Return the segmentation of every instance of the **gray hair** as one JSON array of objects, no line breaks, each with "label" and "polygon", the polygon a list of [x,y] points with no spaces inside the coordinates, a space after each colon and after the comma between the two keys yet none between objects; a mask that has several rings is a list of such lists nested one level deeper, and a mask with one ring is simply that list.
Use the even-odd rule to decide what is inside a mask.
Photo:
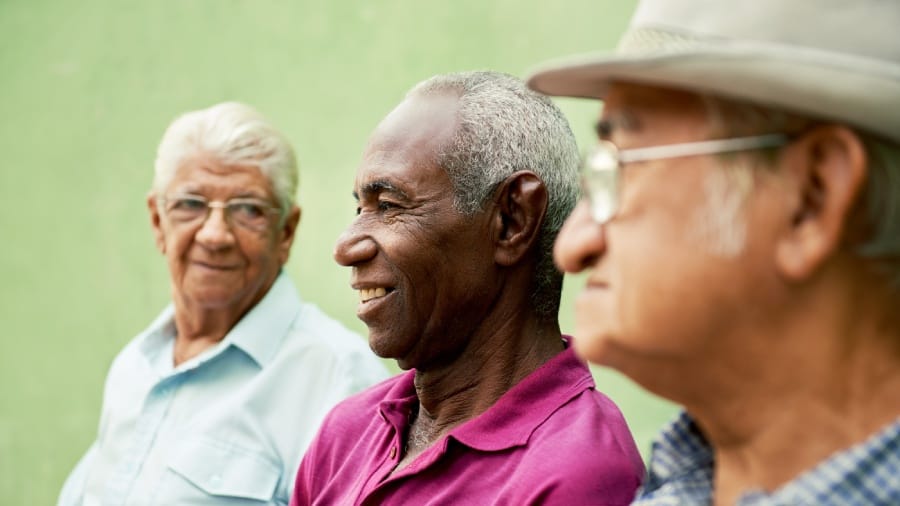
[{"label": "gray hair", "polygon": [[[868,175],[854,212],[848,221],[856,229],[848,234],[849,243],[857,255],[871,261],[893,287],[895,291],[900,292],[900,145],[864,131],[851,127],[864,145],[868,161]],[[743,104],[707,96],[702,97],[707,110],[707,117],[715,132],[724,135],[744,135],[762,132],[798,132],[815,124],[819,121],[785,112],[748,104]],[[752,169],[771,167],[771,160],[758,156],[749,163],[728,165],[733,179],[741,182],[732,197],[744,201],[753,188]]]},{"label": "gray hair", "polygon": [[205,109],[185,113],[174,120],[166,130],[158,147],[152,188],[158,194],[163,192],[186,159],[199,153],[205,153],[228,165],[252,165],[258,167],[271,183],[283,218],[295,202],[295,196],[298,183],[298,170],[295,154],[286,137],[271,125],[254,109],[244,104],[233,102],[224,102]]},{"label": "gray hair", "polygon": [[477,71],[435,76],[416,85],[406,96],[425,96],[449,93],[459,97],[456,131],[439,153],[437,162],[448,174],[454,187],[456,210],[468,216],[482,210],[498,186],[510,175],[521,170],[531,170],[542,180],[548,191],[548,209],[539,234],[538,261],[532,301],[538,314],[546,318],[557,318],[563,276],[555,267],[552,257],[553,243],[563,223],[574,207],[579,193],[578,178],[579,153],[574,136],[562,112],[546,97],[528,89],[520,79],[499,72]]}]

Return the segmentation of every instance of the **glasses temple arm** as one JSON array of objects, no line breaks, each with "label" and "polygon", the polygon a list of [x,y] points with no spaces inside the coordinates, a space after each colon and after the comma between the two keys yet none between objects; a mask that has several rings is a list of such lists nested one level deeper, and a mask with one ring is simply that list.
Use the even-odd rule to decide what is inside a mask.
[{"label": "glasses temple arm", "polygon": [[778,147],[786,144],[789,140],[789,136],[784,134],[767,134],[758,136],[711,140],[622,150],[618,152],[619,160],[623,163],[637,162],[667,158],[714,154],[756,149]]}]

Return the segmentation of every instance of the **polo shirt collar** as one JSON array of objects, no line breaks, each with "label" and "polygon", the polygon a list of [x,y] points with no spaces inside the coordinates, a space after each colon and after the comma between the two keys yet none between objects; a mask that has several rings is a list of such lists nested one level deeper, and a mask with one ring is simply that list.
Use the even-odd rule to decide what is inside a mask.
[{"label": "polo shirt collar", "polygon": [[482,414],[452,430],[450,436],[469,447],[484,451],[498,451],[526,444],[532,433],[560,408],[585,390],[594,388],[595,384],[589,369],[575,354],[567,336],[563,338],[567,348],[534,371],[499,398],[497,402]]},{"label": "polo shirt collar", "polygon": [[[498,451],[526,444],[532,433],[557,410],[585,390],[594,388],[595,384],[589,369],[575,354],[570,344],[569,338],[565,336],[566,349],[534,371],[499,398],[487,411],[451,430],[448,436],[473,449],[484,451]],[[413,406],[417,400],[414,385],[414,371],[407,371],[393,387],[379,407],[382,418],[396,427],[405,429]]]}]

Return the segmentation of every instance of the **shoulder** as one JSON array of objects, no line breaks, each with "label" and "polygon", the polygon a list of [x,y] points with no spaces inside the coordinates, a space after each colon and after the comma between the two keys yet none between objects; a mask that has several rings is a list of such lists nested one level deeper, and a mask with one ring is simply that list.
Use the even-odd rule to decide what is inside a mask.
[{"label": "shoulder", "polygon": [[379,382],[359,392],[349,396],[335,405],[333,409],[329,412],[323,424],[323,430],[330,425],[337,425],[343,428],[358,423],[368,423],[372,415],[376,413],[381,402],[397,397],[396,393],[408,373],[401,373]]},{"label": "shoulder", "polygon": [[[543,423],[532,435],[527,444],[527,450],[520,469],[540,470],[540,476],[532,478],[544,483],[548,503],[561,504],[589,500],[591,504],[629,504],[643,477],[644,471],[642,460],[622,414],[609,398],[593,389],[587,389],[564,405]],[[556,497],[560,501],[550,501],[550,497]]]},{"label": "shoulder", "polygon": [[140,358],[140,352],[139,345],[141,341],[142,334],[131,339],[113,358],[110,367],[109,374],[111,375],[117,372],[123,373],[127,373],[133,370],[134,363]]},{"label": "shoulder", "polygon": [[[313,441],[303,460],[302,467],[307,468],[312,465],[318,473],[324,464],[352,453],[357,445],[362,444],[362,440],[372,436],[372,432],[388,423],[379,414],[379,407],[382,402],[397,397],[397,393],[402,387],[406,372],[387,379],[340,401],[325,416]],[[351,433],[355,437],[346,437]]]},{"label": "shoulder", "polygon": [[[640,456],[629,428],[619,408],[605,395],[592,388],[585,390],[565,404],[543,423],[533,436],[538,441],[547,441],[557,445],[564,445],[589,450],[592,455],[585,455],[586,464],[597,466],[619,463],[632,467],[638,463],[643,471]],[[599,454],[609,457],[604,459],[593,458]]]},{"label": "shoulder", "polygon": [[314,304],[302,303],[300,311],[286,334],[279,351],[277,361],[288,367],[295,368],[302,364],[336,380],[342,379],[357,383],[355,391],[388,377],[386,368],[379,358],[371,351],[365,338],[347,328],[341,323],[325,314]]},{"label": "shoulder", "polygon": [[298,313],[289,330],[288,337],[288,345],[297,346],[313,346],[326,348],[337,354],[366,352],[371,354],[365,339],[357,333],[350,330],[340,322],[325,313],[317,305],[306,302],[302,302]]},{"label": "shoulder", "polygon": [[136,375],[145,370],[148,356],[161,351],[165,342],[162,337],[164,327],[172,324],[174,311],[171,304],[164,308],[161,312],[148,326],[126,343],[124,347],[116,354],[112,360],[108,375],[108,380],[118,376],[131,377]]},{"label": "shoulder", "polygon": [[282,273],[259,304],[250,311],[235,327],[248,327],[251,334],[265,333],[279,336],[278,346],[280,351],[286,351],[305,348],[316,348],[329,351],[335,355],[350,353],[369,352],[366,342],[359,334],[350,330],[336,319],[326,314],[316,305],[304,299],[294,283],[286,274]]}]

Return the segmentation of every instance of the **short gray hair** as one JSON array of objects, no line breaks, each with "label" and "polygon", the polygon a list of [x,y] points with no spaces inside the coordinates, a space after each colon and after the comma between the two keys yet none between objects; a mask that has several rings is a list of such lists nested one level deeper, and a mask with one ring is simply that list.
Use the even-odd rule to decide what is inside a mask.
[{"label": "short gray hair", "polygon": [[[846,125],[854,131],[864,145],[868,161],[868,176],[853,214],[847,222],[859,230],[852,231],[849,237],[853,250],[858,256],[870,260],[896,292],[900,294],[900,145],[865,131]],[[708,118],[714,130],[723,135],[745,135],[763,132],[798,132],[821,121],[802,117],[787,112],[705,96],[703,100],[707,110]],[[772,167],[758,156],[755,163],[743,164],[745,169]],[[753,184],[741,188],[742,197],[746,198]]]},{"label": "short gray hair", "polygon": [[553,243],[563,223],[574,207],[579,193],[578,178],[579,153],[574,136],[565,117],[549,98],[528,89],[520,79],[506,74],[488,71],[476,71],[435,76],[416,85],[406,96],[425,96],[449,93],[459,97],[456,129],[452,137],[441,149],[437,162],[448,174],[454,186],[456,210],[468,216],[482,210],[499,184],[512,174],[521,170],[531,170],[542,180],[548,191],[548,208],[539,236],[538,263],[532,301],[538,314],[547,318],[557,318],[563,276],[555,267],[552,257]]},{"label": "short gray hair", "polygon": [[205,109],[188,112],[176,118],[165,131],[157,151],[153,189],[158,194],[163,192],[185,160],[199,153],[207,154],[228,165],[250,165],[258,167],[271,183],[280,207],[283,218],[294,204],[298,180],[298,169],[294,151],[285,136],[271,125],[252,107],[236,102],[224,102]]}]

